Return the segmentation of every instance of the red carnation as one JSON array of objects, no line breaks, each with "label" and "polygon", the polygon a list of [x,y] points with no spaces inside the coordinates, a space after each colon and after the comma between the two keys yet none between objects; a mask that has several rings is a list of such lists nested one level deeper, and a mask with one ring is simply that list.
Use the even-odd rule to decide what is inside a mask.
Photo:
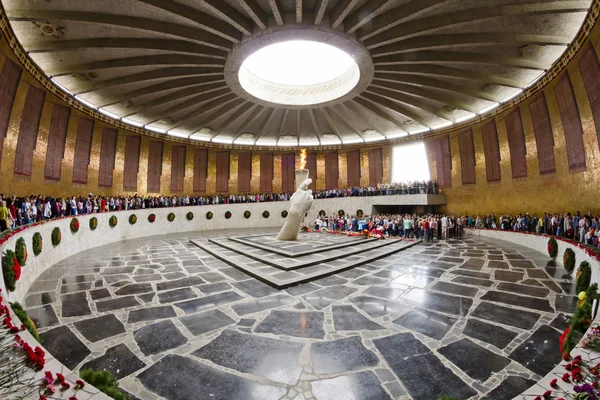
[{"label": "red carnation", "polygon": [[52,380],[53,381],[54,379],[52,374],[51,371],[46,371],[44,372],[45,376],[46,377]]},{"label": "red carnation", "polygon": [[10,333],[16,333],[20,332],[19,328],[15,326],[11,326],[13,327],[10,327]]},{"label": "red carnation", "polygon": [[536,400],[541,400],[543,399],[539,396],[537,396],[533,399]]},{"label": "red carnation", "polygon": [[570,353],[565,353],[563,356],[563,360],[565,361],[569,361],[570,359]]},{"label": "red carnation", "polygon": [[546,399],[550,398],[552,394],[552,392],[553,391],[549,390],[547,391],[543,394],[543,398]]},{"label": "red carnation", "polygon": [[553,387],[555,387],[557,384],[557,380],[556,378],[554,379],[550,382],[550,386]]},{"label": "red carnation", "polygon": [[580,363],[582,360],[582,359],[581,355],[578,355],[574,357],[574,362]]},{"label": "red carnation", "polygon": [[71,396],[71,398],[70,396],[68,400],[78,400],[75,396]]},{"label": "red carnation", "polygon": [[76,387],[77,385],[80,389],[81,388],[85,387],[85,382],[81,380],[77,380],[76,383]]},{"label": "red carnation", "polygon": [[61,389],[64,390],[68,389],[70,388],[70,384],[68,382],[64,381],[65,382],[61,382]]},{"label": "red carnation", "polygon": [[570,377],[569,373],[565,373],[564,375],[563,373],[562,380],[565,382],[569,382],[570,378]]},{"label": "red carnation", "polygon": [[14,282],[18,281],[21,275],[21,267],[16,258],[13,258],[14,265],[13,266],[13,270],[15,273]]},{"label": "red carnation", "polygon": [[48,385],[46,386],[46,390],[49,394],[50,393],[54,394],[55,393],[55,389],[50,385]]},{"label": "red carnation", "polygon": [[65,379],[64,375],[60,373],[56,373],[57,380],[61,382],[61,383],[65,381]]}]

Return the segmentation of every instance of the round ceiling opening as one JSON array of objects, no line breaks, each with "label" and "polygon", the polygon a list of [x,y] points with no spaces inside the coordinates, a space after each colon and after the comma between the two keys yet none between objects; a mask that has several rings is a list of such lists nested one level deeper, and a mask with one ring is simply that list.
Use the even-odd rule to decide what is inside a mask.
[{"label": "round ceiling opening", "polygon": [[244,90],[253,96],[268,102],[289,105],[310,105],[328,102],[344,96],[356,86],[360,79],[360,70],[353,57],[336,47],[320,42],[295,40],[275,43],[260,49],[246,58],[239,69],[238,76],[240,84]]}]

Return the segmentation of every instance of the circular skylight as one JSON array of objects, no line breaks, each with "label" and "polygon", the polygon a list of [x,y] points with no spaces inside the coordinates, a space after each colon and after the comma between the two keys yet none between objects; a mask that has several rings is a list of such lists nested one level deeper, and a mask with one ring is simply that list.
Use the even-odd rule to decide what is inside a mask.
[{"label": "circular skylight", "polygon": [[360,80],[360,72],[358,66],[353,58],[342,50],[328,44],[312,41],[286,41],[273,44],[262,48],[250,55],[243,63],[238,72],[239,81],[244,90],[258,98],[270,102],[289,105],[304,105],[317,104],[334,100],[345,95],[353,89]]}]

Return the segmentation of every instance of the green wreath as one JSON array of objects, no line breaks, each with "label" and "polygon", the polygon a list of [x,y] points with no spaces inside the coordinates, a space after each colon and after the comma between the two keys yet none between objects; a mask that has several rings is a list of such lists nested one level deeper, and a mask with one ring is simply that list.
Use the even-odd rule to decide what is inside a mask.
[{"label": "green wreath", "polygon": [[326,214],[327,213],[323,210],[320,210],[319,212],[319,216],[325,216]]},{"label": "green wreath", "polygon": [[133,225],[137,222],[137,216],[135,214],[131,214],[129,217],[129,222],[132,226]]},{"label": "green wreath", "polygon": [[590,284],[591,276],[591,269],[590,265],[587,261],[583,261],[580,265],[576,275],[576,293],[579,293],[583,291],[586,291]]},{"label": "green wreath", "polygon": [[153,213],[148,216],[148,220],[150,223],[154,223],[156,219],[156,215]]},{"label": "green wreath", "polygon": [[14,267],[15,267],[14,261],[16,260],[16,256],[13,251],[7,250],[2,257],[2,267],[4,280],[6,288],[10,291],[15,291],[15,283],[17,279],[16,275],[17,273]]},{"label": "green wreath", "polygon": [[206,213],[206,218],[209,220],[213,218],[213,213],[209,211],[209,212]]},{"label": "green wreath", "polygon": [[269,218],[270,214],[268,211],[264,211],[262,214],[263,217],[265,218]]},{"label": "green wreath", "polygon": [[169,213],[167,217],[167,218],[169,222],[173,222],[175,218],[175,214],[173,213]]},{"label": "green wreath", "polygon": [[52,232],[51,236],[52,238],[52,242],[54,246],[58,246],[60,244],[62,237],[60,229],[61,228],[55,227]]},{"label": "green wreath", "polygon": [[17,239],[15,250],[16,257],[20,265],[23,266],[26,264],[27,258],[27,249],[26,244],[24,238],[21,237]]},{"label": "green wreath", "polygon": [[362,209],[358,209],[356,212],[356,216],[359,218],[362,218],[364,214]]},{"label": "green wreath", "polygon": [[32,239],[32,244],[34,255],[37,256],[42,252],[43,246],[42,236],[39,232],[35,232]]},{"label": "green wreath", "polygon": [[232,215],[233,214],[229,211],[226,211],[224,216],[225,216],[226,219],[230,219]]},{"label": "green wreath", "polygon": [[191,212],[188,212],[186,215],[187,220],[189,221],[193,220],[194,216],[195,215]]},{"label": "green wreath", "polygon": [[116,226],[118,222],[118,221],[117,217],[113,215],[113,216],[110,217],[109,221],[109,225],[111,228]]},{"label": "green wreath", "polygon": [[249,211],[245,211],[244,214],[243,214],[246,219],[250,218],[251,214],[251,212]]},{"label": "green wreath", "polygon": [[340,209],[338,212],[338,216],[341,217],[343,217],[345,214],[344,210]]},{"label": "green wreath", "polygon": [[92,231],[96,229],[98,225],[98,221],[96,217],[92,217],[89,222],[89,226]]},{"label": "green wreath", "polygon": [[554,259],[557,256],[558,252],[558,246],[557,242],[555,238],[551,237],[548,242],[548,253],[550,257]]},{"label": "green wreath", "polygon": [[283,218],[287,218],[288,214],[288,212],[289,211],[285,210],[281,212],[281,215]]},{"label": "green wreath", "polygon": [[79,231],[80,226],[79,222],[77,218],[72,218],[70,224],[70,229],[72,233],[75,233]]},{"label": "green wreath", "polygon": [[576,260],[575,252],[570,248],[567,248],[564,253],[563,256],[563,264],[565,269],[570,273],[574,271]]}]

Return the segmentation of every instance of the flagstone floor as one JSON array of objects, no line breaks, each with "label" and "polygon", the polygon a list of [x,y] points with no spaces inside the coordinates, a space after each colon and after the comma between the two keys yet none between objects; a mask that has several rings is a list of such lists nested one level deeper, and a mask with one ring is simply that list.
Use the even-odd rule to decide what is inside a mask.
[{"label": "flagstone floor", "polygon": [[409,399],[434,400],[444,394],[464,399],[508,400],[521,393],[560,362],[558,339],[577,303],[570,275],[546,255],[506,242],[467,238],[430,244],[419,244],[386,257],[337,274],[280,291],[220,261],[192,243],[215,237],[253,235],[264,231],[238,230],[189,233],[126,241],[84,252],[51,267],[33,284],[23,304],[39,328],[44,346],[67,367],[76,370],[87,368],[110,370],[120,381],[121,387],[138,399],[199,400],[203,399],[250,400],[290,399],[349,400]]}]

